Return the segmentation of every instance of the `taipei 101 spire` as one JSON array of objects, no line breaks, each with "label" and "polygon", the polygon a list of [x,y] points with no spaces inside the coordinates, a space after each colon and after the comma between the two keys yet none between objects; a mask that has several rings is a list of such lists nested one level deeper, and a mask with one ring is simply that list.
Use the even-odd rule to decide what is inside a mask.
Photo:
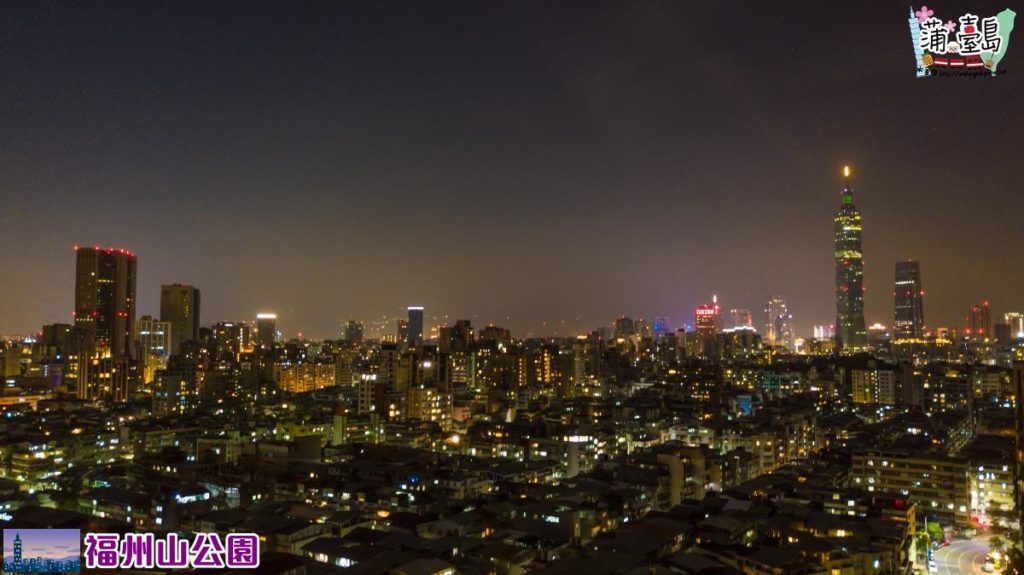
[{"label": "taipei 101 spire", "polygon": [[835,330],[837,349],[840,353],[852,353],[866,349],[867,339],[863,308],[863,285],[862,228],[860,212],[854,207],[850,182],[850,169],[848,165],[843,170],[844,182],[841,206],[834,219],[835,224],[834,253],[836,272],[836,297],[837,317]]}]

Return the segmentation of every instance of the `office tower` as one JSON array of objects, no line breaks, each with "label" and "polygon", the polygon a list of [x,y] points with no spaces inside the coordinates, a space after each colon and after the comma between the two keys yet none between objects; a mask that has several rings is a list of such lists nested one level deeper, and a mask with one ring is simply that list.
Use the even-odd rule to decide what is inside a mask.
[{"label": "office tower", "polygon": [[919,262],[910,260],[895,263],[894,310],[894,334],[897,339],[918,338],[922,337],[924,324],[923,315],[923,293]]},{"label": "office tower", "polygon": [[968,313],[965,333],[968,338],[974,341],[983,341],[990,336],[990,317],[989,302],[985,301],[980,304],[976,304],[971,307]]},{"label": "office tower", "polygon": [[410,346],[416,346],[421,345],[423,341],[424,325],[424,308],[420,306],[411,306],[407,308],[408,318],[408,330],[406,339],[406,343]]},{"label": "office tower", "polygon": [[144,315],[137,321],[134,333],[139,357],[149,354],[166,357],[171,354],[172,330],[173,330],[172,322],[157,320],[148,315]]},{"label": "office tower", "polygon": [[156,370],[164,368],[172,348],[172,326],[170,322],[156,320],[146,314],[136,322],[134,333],[137,357],[142,362],[143,370],[143,382],[148,383],[154,379]]},{"label": "office tower", "polygon": [[717,301],[717,296],[713,296],[713,300],[711,304],[705,304],[698,306],[695,310],[695,328],[698,342],[699,341],[699,353],[705,357],[717,357],[717,334],[719,330],[720,314],[720,307]]},{"label": "office tower", "polygon": [[121,249],[108,249],[76,247],[75,326],[83,332],[89,349],[108,348],[113,355],[132,356],[132,332],[135,322],[136,300],[136,277],[137,261],[134,253]]},{"label": "office tower", "polygon": [[171,324],[171,341],[170,354],[179,354],[181,344],[190,340],[198,340],[200,323],[200,291],[191,285],[173,284],[161,286],[160,307],[160,320]]},{"label": "office tower", "polygon": [[791,350],[794,344],[793,323],[793,316],[788,310],[785,300],[781,295],[775,295],[768,301],[765,311],[767,317],[765,329],[765,341],[768,345],[784,347]]},{"label": "office tower", "polygon": [[351,320],[347,322],[344,330],[345,334],[344,338],[347,342],[355,344],[360,344],[363,342],[364,332],[364,328],[362,322]]},{"label": "office tower", "polygon": [[702,304],[695,309],[695,328],[698,334],[711,334],[716,333],[719,329],[719,321],[720,307],[717,302],[717,296],[714,295],[712,304]]},{"label": "office tower", "polygon": [[854,207],[850,179],[850,171],[848,165],[844,170],[844,186],[841,206],[834,218],[835,233],[836,299],[837,313],[836,330],[837,350],[847,353],[863,350],[867,347],[867,336],[863,308],[862,218],[860,212]]},{"label": "office tower", "polygon": [[1011,338],[1015,340],[1024,340],[1024,314],[1017,312],[1008,312],[1004,314],[1004,322],[1009,325]]},{"label": "office tower", "polygon": [[731,328],[753,328],[753,323],[752,314],[749,309],[730,309]]},{"label": "office tower", "polygon": [[276,322],[277,316],[273,313],[259,313],[257,316],[257,346],[263,349],[272,349],[276,336]]}]

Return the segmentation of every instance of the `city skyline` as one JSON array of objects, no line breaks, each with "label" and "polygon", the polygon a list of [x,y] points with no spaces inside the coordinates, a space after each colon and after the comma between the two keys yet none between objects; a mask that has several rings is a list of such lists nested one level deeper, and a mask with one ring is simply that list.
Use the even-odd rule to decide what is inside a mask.
[{"label": "city skyline", "polygon": [[1024,322],[1021,130],[1024,125],[1019,9],[998,0],[971,0],[963,6],[814,3],[496,0],[489,2],[38,2],[15,0],[0,7],[0,228],[5,236],[0,281],[0,500],[5,574],[149,571],[470,575],[624,573],[1024,574]]},{"label": "city skyline", "polygon": [[20,535],[22,543],[22,557],[26,559],[33,559],[39,557],[46,559],[64,559],[68,557],[79,557],[80,551],[80,535],[77,529],[38,529],[4,528],[4,549],[3,556],[5,560],[14,555],[14,537]]},{"label": "city skyline", "polygon": [[[170,13],[57,5],[12,5],[0,36],[10,81],[0,87],[0,119],[7,135],[0,147],[7,202],[0,224],[8,233],[11,274],[0,277],[4,306],[0,333],[34,333],[42,323],[69,321],[72,300],[63,283],[68,248],[75,243],[124,246],[140,254],[138,313],[158,316],[159,285],[181,283],[202,289],[204,322],[248,318],[259,310],[276,309],[285,333],[335,337],[346,320],[398,315],[412,302],[443,314],[493,321],[523,334],[586,330],[623,314],[682,318],[714,292],[726,306],[759,309],[775,294],[784,295],[802,336],[835,316],[829,230],[844,163],[854,167],[858,206],[869,225],[864,238],[867,323],[892,324],[892,263],[919,260],[928,282],[928,325],[957,327],[971,304],[987,299],[997,313],[1024,308],[1015,280],[1022,266],[1015,190],[1024,170],[1014,159],[1022,112],[1015,103],[1023,80],[1011,70],[1019,52],[1011,49],[1005,60],[1009,73],[985,82],[951,79],[920,81],[905,71],[908,46],[905,6],[867,6],[837,15],[830,6],[753,6],[740,17],[713,3],[688,6],[599,4],[585,14],[564,6],[507,5],[507,18],[530,33],[516,34],[487,7],[455,3],[393,10],[375,6],[335,6],[320,14],[298,7],[284,18],[275,8],[181,7]],[[185,43],[163,24],[169,19],[194,32]],[[249,45],[255,37],[264,48],[253,54],[229,47]],[[997,4],[978,1],[978,12],[994,13]],[[706,50],[723,60],[711,66]]]},{"label": "city skyline", "polygon": [[[429,310],[424,306],[414,306],[406,307],[398,305],[392,312],[370,317],[359,316],[339,319],[335,331],[321,334],[311,333],[302,329],[282,331],[279,326],[275,326],[275,332],[280,331],[286,338],[295,337],[318,339],[344,339],[348,322],[354,321],[363,322],[370,326],[368,333],[378,337],[391,333],[394,321],[400,321],[415,309],[420,311],[427,323],[423,338],[427,338],[431,327],[435,329],[443,325],[451,325],[454,320],[462,317],[457,310],[452,312]],[[694,330],[696,326],[693,309],[703,304],[697,303],[690,307],[688,314],[684,311],[675,315],[658,315],[658,311],[648,314],[638,314],[621,313],[603,322],[589,323],[580,316],[571,321],[552,322],[543,319],[539,328],[551,330],[546,332],[540,331],[525,330],[525,337],[561,337],[581,334],[600,326],[612,326],[616,317],[635,317],[639,319],[667,319],[672,330],[683,329]],[[199,327],[209,327],[220,321],[250,321],[254,325],[259,322],[262,315],[273,315],[276,323],[277,313],[258,310],[244,317],[210,319],[206,321],[199,321],[199,317],[194,318],[196,334]],[[157,299],[157,312],[152,314],[145,311],[138,313],[139,317],[150,316],[159,319],[166,310],[165,296],[169,288],[193,290],[197,303],[199,288],[177,284],[160,286],[160,295]],[[89,247],[74,245],[75,254],[86,253],[113,254],[116,258],[129,256],[134,267],[138,254],[122,248]],[[883,325],[894,334],[897,330],[897,321],[893,319],[893,313],[899,304],[890,301],[891,308],[888,312],[888,321],[883,317],[885,313],[877,314],[878,318],[866,322],[872,325]],[[970,328],[971,321],[970,316],[947,324],[939,325],[925,324],[925,329],[929,332],[938,329],[966,330]],[[495,319],[481,318],[475,314],[471,319],[484,325],[501,325],[505,328],[512,320],[512,315],[507,315],[503,318],[506,323],[502,323],[502,318]],[[755,322],[754,329],[768,336],[769,332],[765,324],[771,312],[767,309],[759,313],[759,319]],[[912,260],[894,262],[898,271],[903,264],[913,263],[919,275],[920,262]],[[21,336],[29,336],[37,332],[38,330],[19,333],[0,333],[0,337]],[[808,339],[812,337],[812,330],[795,332],[792,337]],[[997,315],[1017,313],[1010,308],[1003,309]],[[769,307],[775,298],[780,297],[777,293],[767,300]],[[922,301],[925,297],[923,291],[918,297],[918,301]],[[812,327],[816,328],[822,324],[815,321]],[[128,300],[133,300],[137,297],[133,292]],[[849,188],[844,186],[844,198],[848,197],[845,193]],[[133,266],[130,276],[134,276],[136,272]],[[77,315],[72,313],[72,323]],[[172,345],[170,349],[176,349],[177,345]],[[125,345],[135,343],[126,341]],[[748,309],[739,310],[749,313]],[[63,323],[56,319],[54,323]],[[717,292],[712,296],[717,299]],[[132,316],[136,315],[132,308]]]}]

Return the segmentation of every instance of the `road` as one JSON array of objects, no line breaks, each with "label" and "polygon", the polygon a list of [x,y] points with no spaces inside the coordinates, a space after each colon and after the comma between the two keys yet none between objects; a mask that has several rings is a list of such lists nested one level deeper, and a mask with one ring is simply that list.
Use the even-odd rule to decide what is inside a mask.
[{"label": "road", "polygon": [[951,545],[935,550],[934,555],[939,575],[987,575],[981,570],[989,548],[986,540],[979,539],[965,540],[952,540]]}]

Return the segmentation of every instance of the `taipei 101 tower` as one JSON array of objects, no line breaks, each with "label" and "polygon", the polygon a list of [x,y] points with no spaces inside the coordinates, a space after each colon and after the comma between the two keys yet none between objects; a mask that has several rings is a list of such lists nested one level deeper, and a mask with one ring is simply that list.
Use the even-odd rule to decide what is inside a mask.
[{"label": "taipei 101 tower", "polygon": [[861,214],[853,205],[850,181],[850,170],[847,165],[844,169],[844,183],[841,206],[834,219],[835,225],[835,237],[836,295],[837,317],[835,330],[836,340],[836,348],[839,353],[853,353],[867,349],[867,339],[863,308],[863,271]]}]

